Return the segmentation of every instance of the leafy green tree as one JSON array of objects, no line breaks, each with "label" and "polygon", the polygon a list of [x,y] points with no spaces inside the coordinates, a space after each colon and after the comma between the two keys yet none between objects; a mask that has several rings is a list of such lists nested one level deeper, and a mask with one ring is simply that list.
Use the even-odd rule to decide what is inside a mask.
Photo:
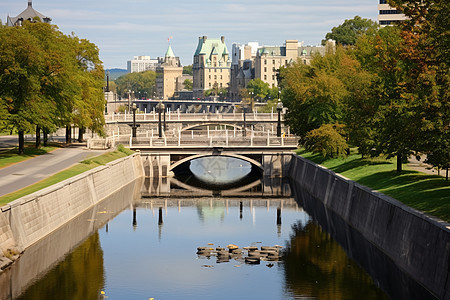
[{"label": "leafy green tree", "polygon": [[352,19],[345,20],[343,24],[332,28],[331,32],[327,33],[324,40],[322,42],[323,46],[327,42],[325,41],[330,39],[335,40],[338,44],[347,45],[354,45],[356,42],[358,37],[362,35],[369,30],[373,30],[378,27],[377,23],[369,19],[365,19],[358,16],[356,16]]},{"label": "leafy green tree", "polygon": [[253,95],[253,99],[257,98],[261,99],[265,99],[269,93],[270,91],[269,84],[265,82],[258,78],[249,81],[247,85],[247,90],[250,95]]},{"label": "leafy green tree", "polygon": [[23,28],[19,27],[3,27],[0,31],[0,70],[4,70],[0,73],[0,97],[3,99],[8,111],[7,121],[12,127],[17,129],[19,137],[19,154],[22,154],[24,149],[24,132],[34,129],[34,122],[42,116],[42,111],[40,108],[45,101],[42,97],[40,91],[40,83],[42,71],[42,67],[45,62],[44,54],[40,49],[39,41]]},{"label": "leafy green tree", "polygon": [[192,91],[193,87],[193,83],[192,80],[188,79],[185,79],[183,83],[184,86],[186,90]]},{"label": "leafy green tree", "polygon": [[399,25],[404,51],[400,52],[400,57],[405,63],[405,68],[408,75],[402,84],[409,93],[403,93],[412,100],[414,111],[420,121],[417,128],[420,136],[416,150],[420,150],[428,155],[428,162],[439,168],[443,167],[448,169],[450,162],[450,108],[449,94],[450,78],[449,68],[450,62],[450,35],[448,30],[450,22],[450,17],[448,13],[450,6],[449,1],[424,1],[390,0],[389,4],[404,13],[408,18]]},{"label": "leafy green tree", "polygon": [[136,98],[149,97],[153,95],[156,90],[156,72],[152,71],[147,71],[143,72],[135,73],[130,73],[119,77],[115,82],[117,86],[117,91],[120,96],[124,98],[128,97],[129,93],[133,93]]},{"label": "leafy green tree", "polygon": [[304,145],[306,150],[310,151],[314,153],[320,153],[324,157],[343,157],[347,155],[349,147],[344,136],[345,136],[344,125],[342,124],[324,124],[318,128],[310,131],[306,134]]},{"label": "leafy green tree", "polygon": [[319,127],[324,124],[334,124],[342,119],[343,101],[348,94],[346,87],[339,77],[339,72],[343,67],[341,63],[342,58],[345,54],[343,49],[338,49],[335,55],[330,53],[323,56],[317,56],[312,60],[311,65],[307,65],[297,62],[290,67],[281,69],[282,99],[284,104],[288,109],[286,119],[294,133],[303,138],[305,137],[308,132]]},{"label": "leafy green tree", "polygon": [[[17,129],[19,137],[19,153],[23,153],[24,141],[23,137],[25,132],[35,130],[39,136],[41,128],[44,132],[44,136],[58,127],[72,125],[76,115],[79,127],[86,123],[94,131],[101,132],[104,122],[103,118],[104,104],[102,92],[103,77],[97,74],[104,71],[98,58],[98,50],[93,44],[75,37],[62,34],[55,26],[43,23],[33,23],[25,21],[21,27],[0,27],[0,69],[4,70],[0,75],[0,96],[7,111],[5,119],[8,127]],[[37,146],[41,142],[37,138]]]},{"label": "leafy green tree", "polygon": [[183,74],[188,75],[193,75],[193,66],[191,65],[187,65],[189,66],[183,66]]}]

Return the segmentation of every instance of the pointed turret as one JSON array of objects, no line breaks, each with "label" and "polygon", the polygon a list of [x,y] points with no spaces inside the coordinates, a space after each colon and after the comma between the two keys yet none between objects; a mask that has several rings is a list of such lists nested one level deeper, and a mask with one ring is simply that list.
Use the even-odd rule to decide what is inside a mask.
[{"label": "pointed turret", "polygon": [[173,57],[175,57],[175,55],[172,49],[170,43],[169,45],[165,55],[166,58]]}]

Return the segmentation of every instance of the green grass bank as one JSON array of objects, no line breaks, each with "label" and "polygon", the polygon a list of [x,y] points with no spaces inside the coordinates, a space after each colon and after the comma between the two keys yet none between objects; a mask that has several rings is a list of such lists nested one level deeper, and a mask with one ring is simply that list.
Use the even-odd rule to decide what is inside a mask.
[{"label": "green grass bank", "polygon": [[399,175],[396,171],[395,160],[388,160],[384,158],[373,158],[363,159],[360,155],[353,153],[345,158],[336,158],[330,159],[324,158],[320,155],[298,149],[297,154],[361,184],[379,192],[383,193],[413,208],[448,222],[450,222],[450,182],[445,180],[442,176],[430,175],[416,171],[408,170],[407,165],[403,165],[405,170]]},{"label": "green grass bank", "polygon": [[[123,157],[128,156],[134,153],[134,152],[119,145],[117,150],[110,152],[91,158],[85,160],[67,169],[53,175],[37,183],[12,193],[0,197],[0,206],[42,189],[62,181],[80,174],[87,171],[106,164],[107,163]],[[0,161],[4,159],[1,157]]]}]

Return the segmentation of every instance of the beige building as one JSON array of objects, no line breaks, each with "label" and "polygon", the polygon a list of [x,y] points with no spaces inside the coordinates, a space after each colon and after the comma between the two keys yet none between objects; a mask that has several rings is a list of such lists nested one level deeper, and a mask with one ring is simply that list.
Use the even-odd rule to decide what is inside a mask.
[{"label": "beige building", "polygon": [[33,9],[31,0],[29,0],[27,8],[21,13],[17,16],[16,17],[12,17],[8,16],[6,25],[9,27],[17,26],[21,26],[23,21],[27,20],[31,22],[41,21],[42,22],[47,23],[51,23],[51,18],[47,17]]},{"label": "beige building", "polygon": [[379,0],[378,8],[379,12],[378,15],[378,19],[379,25],[383,27],[386,26],[393,24],[396,22],[402,21],[406,19],[406,16],[401,12],[396,9],[391,7],[387,2],[386,0]]},{"label": "beige building", "polygon": [[249,81],[258,78],[267,83],[272,87],[278,86],[278,81],[277,76],[281,67],[286,67],[295,62],[300,61],[304,64],[309,64],[315,54],[323,55],[329,51],[335,52],[335,41],[329,40],[325,46],[304,46],[296,40],[286,40],[284,46],[260,46],[256,43],[250,43],[244,46],[240,45],[233,45],[232,54],[233,58],[232,63],[232,68],[230,94],[231,98],[239,98],[239,90],[246,88]]},{"label": "beige building", "polygon": [[193,70],[193,97],[198,98],[203,98],[205,91],[216,87],[219,88],[228,88],[230,83],[230,71],[231,63],[229,60],[229,53],[225,43],[225,39],[223,36],[219,39],[209,39],[205,36],[199,38],[198,46],[194,55]]},{"label": "beige building", "polygon": [[176,57],[170,45],[169,46],[165,55],[164,59],[161,63],[156,69],[157,74],[156,83],[156,93],[158,98],[167,99],[172,98],[176,92],[181,86],[182,75],[183,71],[183,67],[181,65],[179,57]]}]

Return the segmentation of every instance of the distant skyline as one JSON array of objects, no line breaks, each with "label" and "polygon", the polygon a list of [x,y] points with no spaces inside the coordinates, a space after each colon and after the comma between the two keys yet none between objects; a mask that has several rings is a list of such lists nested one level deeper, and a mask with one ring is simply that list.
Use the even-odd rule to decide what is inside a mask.
[{"label": "distant skyline", "polygon": [[[89,1],[85,0],[73,1],[41,0],[33,0],[33,8],[52,19],[52,23],[58,26],[60,30],[66,34],[75,33],[78,37],[88,39],[100,48],[100,57],[106,69],[117,68],[126,69],[127,61],[136,56],[145,55],[154,58],[164,56],[168,46],[168,38],[172,37],[170,43],[176,56],[180,57],[182,65],[190,65],[200,36],[216,37],[225,36],[225,41],[230,51],[234,42],[243,44],[254,41],[258,42],[262,45],[282,45],[286,39],[296,39],[308,45],[319,45],[331,28],[340,24],[346,19],[350,19],[357,15],[376,21],[378,1],[374,0],[319,0],[315,1],[295,0],[231,0],[227,1],[207,0],[194,0],[190,1],[172,0],[160,1],[130,0],[126,1],[104,0]],[[26,8],[28,0],[0,1],[0,20],[5,24],[7,15],[16,16]]]}]

